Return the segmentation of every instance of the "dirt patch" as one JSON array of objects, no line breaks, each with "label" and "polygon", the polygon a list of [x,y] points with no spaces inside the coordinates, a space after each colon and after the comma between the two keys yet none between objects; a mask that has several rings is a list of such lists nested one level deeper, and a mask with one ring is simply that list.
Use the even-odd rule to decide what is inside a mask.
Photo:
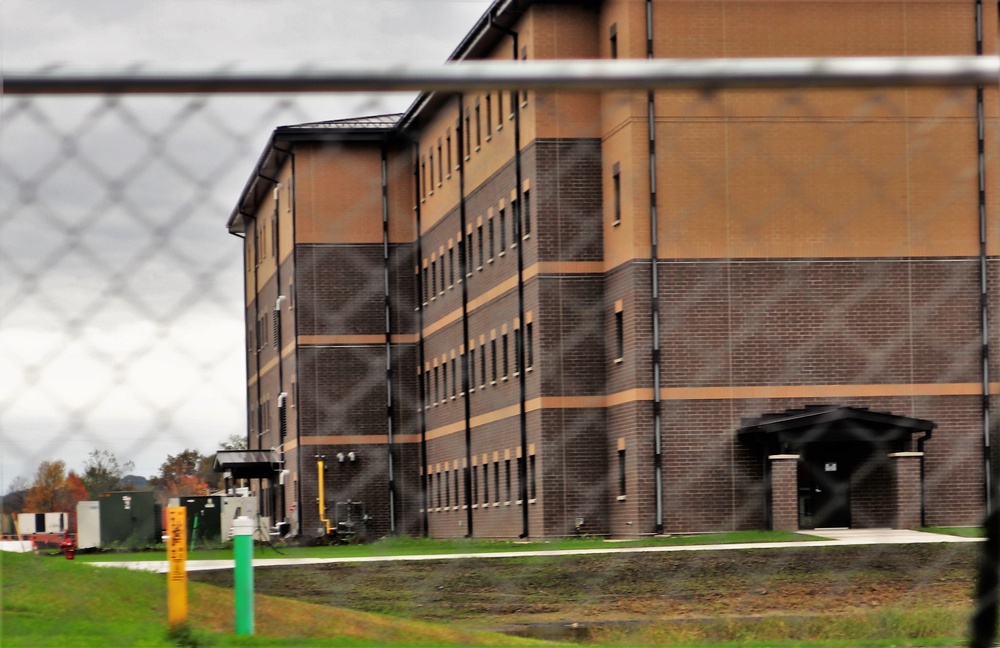
[{"label": "dirt patch", "polygon": [[[258,592],[333,606],[436,621],[456,621],[475,626],[508,626],[514,624],[631,621],[784,615],[847,615],[862,611],[894,607],[927,606],[971,608],[977,546],[965,544],[926,544],[707,552],[635,553],[587,556],[502,559],[475,558],[458,560],[370,563],[257,568],[254,581]],[[232,587],[231,572],[193,572],[190,579]]]}]

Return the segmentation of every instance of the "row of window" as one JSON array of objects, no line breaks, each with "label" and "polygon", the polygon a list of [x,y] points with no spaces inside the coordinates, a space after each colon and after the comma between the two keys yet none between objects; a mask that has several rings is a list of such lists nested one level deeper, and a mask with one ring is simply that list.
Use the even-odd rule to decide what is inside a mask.
[{"label": "row of window", "polygon": [[[271,395],[261,399],[257,407],[249,409],[248,428],[251,433],[256,431],[258,438],[271,431],[272,427],[272,402]],[[287,407],[295,407],[296,397],[296,383],[291,381],[290,392],[280,394],[277,399],[277,429],[282,433],[286,432],[287,418]]]},{"label": "row of window", "polygon": [[531,196],[529,190],[524,190],[521,201],[514,200],[510,203],[509,219],[507,209],[503,207],[475,227],[468,230],[465,237],[457,236],[458,246],[450,244],[447,250],[423,259],[422,268],[420,301],[424,306],[462,281],[462,269],[464,265],[465,277],[471,277],[474,270],[480,272],[497,258],[505,255],[508,248],[508,233],[510,249],[516,247],[519,236],[525,239],[531,235]]},{"label": "row of window", "polygon": [[[514,349],[510,348],[509,333],[503,333],[498,337],[485,341],[478,346],[470,346],[468,351],[469,391],[475,392],[477,381],[481,388],[509,380],[511,366],[515,377],[520,375],[521,344],[526,342],[524,350],[524,360],[527,370],[533,369],[534,353],[534,328],[532,322],[528,322],[525,327],[526,340],[522,339],[521,328],[514,328]],[[464,395],[459,363],[467,361],[465,353],[447,359],[420,374],[419,378],[422,382],[424,397],[424,407],[435,406]],[[513,350],[513,363],[509,360]]]},{"label": "row of window", "polygon": [[469,160],[474,152],[480,151],[484,143],[491,141],[493,130],[499,131],[503,129],[505,117],[504,104],[509,106],[506,119],[513,120],[519,100],[522,108],[526,107],[528,95],[526,91],[512,91],[507,94],[506,101],[502,90],[475,97],[471,106],[466,106],[461,118],[456,121],[454,128],[454,137],[451,128],[446,129],[444,137],[438,137],[436,145],[432,144],[420,158],[420,196],[421,200],[434,193],[434,187],[441,187],[444,181],[451,179],[453,170],[457,170],[457,158],[463,155],[465,160]]},{"label": "row of window", "polygon": [[278,254],[278,238],[276,233],[278,226],[278,217],[276,212],[271,219],[255,219],[256,223],[254,241],[245,241],[246,267],[249,271],[264,261],[267,257],[270,250],[270,257],[277,258]]},{"label": "row of window", "polygon": [[[522,457],[517,457],[516,473],[510,459],[492,461],[492,471],[490,462],[472,466],[470,475],[471,499],[472,507],[504,504],[509,505],[519,493],[517,489],[517,479],[524,467]],[[469,504],[460,474],[460,468],[435,472],[427,471],[427,502],[429,511],[436,511],[460,508]],[[537,488],[535,455],[529,455],[527,469],[527,495],[530,503],[537,498]],[[519,498],[516,504],[523,504]]]}]

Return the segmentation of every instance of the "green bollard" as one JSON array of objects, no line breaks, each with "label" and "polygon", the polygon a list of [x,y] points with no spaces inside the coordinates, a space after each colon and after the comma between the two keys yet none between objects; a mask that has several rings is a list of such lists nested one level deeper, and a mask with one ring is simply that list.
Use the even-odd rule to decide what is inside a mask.
[{"label": "green bollard", "polygon": [[233,533],[234,555],[235,629],[237,635],[254,635],[254,606],[253,557],[253,540],[254,522],[249,518],[242,516],[235,519],[232,526]]}]

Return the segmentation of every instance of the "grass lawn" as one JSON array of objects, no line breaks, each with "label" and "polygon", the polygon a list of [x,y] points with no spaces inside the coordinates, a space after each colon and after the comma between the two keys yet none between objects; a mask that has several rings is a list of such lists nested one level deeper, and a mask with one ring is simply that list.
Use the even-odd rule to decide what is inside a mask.
[{"label": "grass lawn", "polygon": [[[370,544],[308,547],[258,545],[255,549],[255,558],[339,558],[467,553],[511,552],[547,550],[578,550],[641,547],[755,543],[760,542],[799,542],[818,538],[786,531],[738,531],[726,533],[661,537],[622,541],[609,541],[599,538],[579,538],[529,542],[488,540],[445,540],[405,537],[386,538]],[[146,561],[166,559],[165,547],[156,550],[137,552],[108,552],[78,555],[77,559],[84,562],[101,561]],[[232,550],[228,548],[213,549],[196,549],[188,554],[189,560],[216,560],[232,558]]]},{"label": "grass lawn", "polygon": [[972,538],[980,538],[985,537],[985,530],[981,527],[924,527],[919,529],[920,531],[934,533]]}]

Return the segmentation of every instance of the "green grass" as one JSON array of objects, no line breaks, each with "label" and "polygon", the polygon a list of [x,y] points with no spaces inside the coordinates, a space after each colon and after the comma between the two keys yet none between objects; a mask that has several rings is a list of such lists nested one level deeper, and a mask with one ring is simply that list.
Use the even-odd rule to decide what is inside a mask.
[{"label": "green grass", "polygon": [[971,538],[978,538],[985,537],[985,530],[981,527],[922,527],[919,531]]},{"label": "green grass", "polygon": [[189,584],[190,614],[188,630],[171,638],[166,625],[166,577],[127,570],[103,570],[81,563],[30,554],[0,553],[2,573],[2,626],[0,630],[0,646],[11,647],[64,646],[209,646],[330,645],[360,647],[392,645],[413,646],[504,645],[539,645],[533,641],[492,633],[471,631],[419,621],[404,620],[258,595],[255,600],[256,637],[234,637],[232,591],[196,583]]},{"label": "green grass", "polygon": [[[344,558],[413,555],[571,550],[606,549],[620,549],[642,547],[701,545],[708,544],[736,544],[766,542],[799,542],[818,538],[786,531],[739,531],[726,533],[662,537],[623,541],[610,541],[600,538],[576,538],[526,542],[514,541],[464,539],[446,540],[406,537],[387,538],[368,544],[315,547],[271,547],[258,544],[254,553],[255,558]],[[152,551],[136,552],[81,554],[76,558],[82,562],[102,561],[143,561],[166,560],[165,548]],[[218,549],[197,549],[189,553],[188,560],[219,560],[232,558],[231,548]]]}]

